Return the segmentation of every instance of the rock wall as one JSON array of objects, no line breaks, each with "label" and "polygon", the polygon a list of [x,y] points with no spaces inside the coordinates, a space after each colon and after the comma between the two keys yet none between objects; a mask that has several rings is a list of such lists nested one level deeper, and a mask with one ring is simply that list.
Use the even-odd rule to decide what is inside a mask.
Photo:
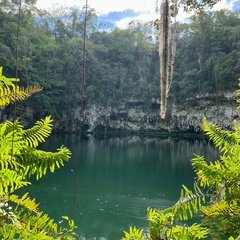
[{"label": "rock wall", "polygon": [[[166,119],[161,119],[159,115],[159,109],[160,105],[158,99],[152,99],[150,103],[146,103],[141,100],[129,100],[123,101],[116,107],[104,107],[97,104],[87,105],[84,110],[82,127],[84,131],[91,132],[125,131],[134,132],[181,132],[198,133],[202,131],[202,120],[204,116],[212,123],[216,123],[222,128],[227,129],[231,129],[234,118],[235,119],[240,121],[240,113],[237,109],[237,93],[226,93],[217,96],[207,95],[187,99],[182,105],[178,104],[178,105],[171,103],[168,106]],[[78,130],[79,124],[80,109],[73,110],[71,115],[61,117],[53,116],[54,120],[54,131],[61,132],[75,132]],[[31,125],[42,117],[40,112],[37,112],[36,105],[34,109],[28,106],[19,108],[20,121],[25,125]],[[12,115],[10,111],[8,114],[1,114],[1,119],[2,121]]]},{"label": "rock wall", "polygon": [[[130,100],[123,102],[117,107],[104,107],[97,104],[87,106],[84,110],[83,125],[83,129],[88,132],[107,131],[115,131],[148,132],[152,131],[157,132],[185,132],[198,133],[202,131],[202,120],[204,116],[212,123],[216,123],[221,127],[225,129],[231,129],[232,125],[234,119],[240,120],[240,114],[237,108],[237,93],[226,93],[215,96],[208,95],[200,96],[196,96],[196,98],[187,99],[185,103],[180,105],[172,104],[170,103],[168,107],[166,119],[161,119],[159,115],[159,100],[155,99],[152,99],[151,103],[146,103],[140,100]],[[79,108],[74,111],[73,117],[69,117],[56,123],[55,128],[56,131],[66,131],[73,132],[76,130],[79,123]]]}]

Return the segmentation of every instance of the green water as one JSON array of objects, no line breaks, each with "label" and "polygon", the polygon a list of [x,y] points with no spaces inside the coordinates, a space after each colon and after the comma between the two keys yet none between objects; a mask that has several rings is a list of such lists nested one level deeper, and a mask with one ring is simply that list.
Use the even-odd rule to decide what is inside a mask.
[{"label": "green water", "polygon": [[[147,222],[146,211],[147,207],[165,208],[175,203],[180,195],[181,183],[191,188],[194,174],[191,168],[190,161],[194,153],[206,156],[207,159],[214,160],[217,158],[217,153],[213,147],[209,143],[198,140],[175,139],[167,138],[163,139],[159,138],[143,138],[136,136],[103,138],[97,139],[91,136],[81,139],[81,161],[77,179],[77,190],[76,205],[72,217],[78,227],[76,231],[79,235],[78,239],[87,239],[116,240],[121,239],[124,230],[128,230],[130,226],[136,226],[139,228],[147,228]],[[63,168],[57,171],[53,174],[49,174],[39,181],[34,181],[33,185],[29,188],[31,192],[31,197],[35,197],[40,204],[40,209],[45,211],[57,221],[61,220],[61,216],[69,214],[73,201],[73,177],[77,162],[78,143],[76,135],[58,135],[50,138],[41,148],[52,151],[63,144],[72,150],[72,157],[69,163]]]}]

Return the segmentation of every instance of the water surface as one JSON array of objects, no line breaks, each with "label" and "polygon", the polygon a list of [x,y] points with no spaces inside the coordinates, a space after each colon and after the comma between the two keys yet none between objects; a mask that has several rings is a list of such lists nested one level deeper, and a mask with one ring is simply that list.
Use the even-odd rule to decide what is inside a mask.
[{"label": "water surface", "polygon": [[[81,161],[77,179],[77,188],[76,205],[72,217],[79,228],[75,231],[80,235],[79,239],[101,239],[116,240],[121,239],[124,230],[128,230],[130,226],[136,226],[139,228],[147,228],[147,222],[146,211],[147,207],[164,208],[169,207],[177,201],[180,193],[182,183],[191,189],[194,176],[190,161],[194,153],[206,156],[207,159],[212,160],[217,159],[218,154],[211,144],[205,141],[167,138],[163,139],[159,138],[152,138],[135,136],[103,138],[97,139],[89,135],[81,140]],[[39,181],[35,181],[30,188],[31,196],[36,198],[40,205],[40,209],[46,211],[52,217],[59,221],[62,215],[68,215],[70,211],[73,201],[73,179],[77,161],[78,146],[77,136],[73,135],[54,135],[44,144],[40,147],[46,150],[54,150],[63,144],[69,148],[72,152],[72,158],[62,169],[58,170],[53,174],[50,173]]]}]

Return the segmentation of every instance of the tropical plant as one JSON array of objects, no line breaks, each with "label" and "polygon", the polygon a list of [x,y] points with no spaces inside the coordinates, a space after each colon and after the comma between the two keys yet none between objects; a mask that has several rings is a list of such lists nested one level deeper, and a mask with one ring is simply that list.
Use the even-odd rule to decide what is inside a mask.
[{"label": "tropical plant", "polygon": [[121,239],[124,240],[134,239],[139,240],[144,240],[143,235],[143,230],[140,230],[135,227],[130,227],[129,232],[124,231],[125,235],[125,237]]},{"label": "tropical plant", "polygon": [[[38,180],[49,171],[54,172],[55,168],[62,166],[70,157],[70,151],[66,148],[62,146],[55,152],[48,152],[37,149],[38,144],[44,141],[51,134],[52,122],[51,116],[37,122],[32,128],[24,129],[18,120],[11,122],[8,120],[0,124],[0,239],[74,239],[74,222],[67,217],[64,218],[70,226],[66,227],[60,227],[45,213],[38,209],[38,205],[35,200],[30,198],[26,192],[23,196],[16,195],[16,190],[31,184],[28,179],[34,174]],[[13,78],[8,78],[2,75],[2,68],[0,68],[0,105],[1,107],[12,101],[21,100],[25,99],[32,94],[42,89],[36,86],[32,87],[22,88],[14,85],[14,81],[18,80]]]},{"label": "tropical plant", "polygon": [[4,68],[0,67],[0,106],[3,106],[8,104],[11,102],[19,101],[23,100],[32,95],[32,94],[42,90],[42,87],[38,86],[28,86],[27,88],[21,87],[15,84],[19,81],[19,79],[13,78],[8,78],[1,74],[3,69]]},{"label": "tropical plant", "polygon": [[[163,210],[154,209],[148,208],[149,231],[146,234],[146,239],[159,240],[176,239],[202,239],[209,236],[213,239],[239,239],[240,235],[240,171],[240,126],[235,120],[231,131],[221,129],[218,125],[210,124],[204,117],[203,122],[203,129],[220,153],[220,159],[208,162],[203,156],[196,155],[192,160],[192,167],[197,176],[193,192],[184,186],[179,200],[175,205]],[[194,223],[189,226],[188,220],[197,214],[202,216],[198,223]],[[128,238],[127,237],[129,233],[125,232],[125,240],[128,239],[139,239],[138,235]],[[137,233],[137,229],[133,232]]]}]

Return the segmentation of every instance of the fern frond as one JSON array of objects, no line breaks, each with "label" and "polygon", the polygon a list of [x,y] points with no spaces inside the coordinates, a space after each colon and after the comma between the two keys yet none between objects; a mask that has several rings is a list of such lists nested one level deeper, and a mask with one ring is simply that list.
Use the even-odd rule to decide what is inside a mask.
[{"label": "fern frond", "polygon": [[190,226],[182,226],[178,225],[173,227],[168,233],[168,239],[181,239],[188,240],[197,239],[201,239],[206,238],[209,233],[209,231],[208,229],[201,226],[201,224],[197,224],[195,223]]},{"label": "fern frond", "polygon": [[0,106],[3,106],[15,101],[20,101],[25,99],[29,97],[33,94],[42,90],[42,87],[40,86],[27,86],[26,88],[15,85],[15,82],[19,81],[19,79],[13,78],[8,78],[3,75],[2,74],[2,67],[0,67]]},{"label": "fern frond", "polygon": [[46,137],[47,138],[50,134],[52,129],[52,121],[51,116],[47,116],[46,118],[36,122],[34,126],[32,128],[25,130],[24,131],[23,137],[25,140],[26,145],[32,147],[37,147],[39,143],[40,142],[44,142]]},{"label": "fern frond", "polygon": [[215,186],[215,185],[217,182],[221,182],[222,176],[223,178],[223,173],[225,168],[223,164],[218,161],[207,163],[204,157],[202,156],[195,155],[196,157],[192,159],[192,166],[195,173],[197,174],[199,182],[200,182],[200,186],[204,187]]},{"label": "fern frond", "polygon": [[1,124],[0,125],[0,160],[1,158],[0,164],[0,168],[1,170],[6,169],[17,170],[15,169],[23,167],[16,161],[16,156],[20,154],[23,147],[24,142],[22,139],[22,132],[23,134],[22,126],[17,120],[13,123],[9,121],[7,121]]},{"label": "fern frond", "polygon": [[[47,117],[43,120],[39,121],[30,129],[24,130],[22,125],[17,120],[13,123],[9,121],[0,124],[0,221],[0,239],[39,239],[37,240],[59,239],[74,240],[74,221],[65,217],[64,220],[67,220],[69,227],[65,228],[60,227],[46,214],[39,211],[37,203],[26,194],[21,197],[11,193],[19,188],[31,184],[25,180],[34,173],[38,179],[45,174],[48,169],[53,172],[55,168],[63,165],[70,157],[70,152],[67,148],[62,147],[56,152],[46,152],[36,149],[39,143],[44,141],[46,137],[50,135],[52,127],[52,121],[51,117]],[[26,88],[20,87],[14,84],[20,79],[8,78],[2,75],[2,67],[0,67],[0,107],[16,100],[23,100],[30,96],[34,93],[42,90],[42,87],[36,86],[29,86]]]},{"label": "fern frond", "polygon": [[27,86],[26,88],[18,86],[10,86],[12,87],[6,86],[1,86],[0,84],[0,106],[3,106],[15,101],[20,101],[24,100],[29,97],[33,94],[42,90],[42,87],[38,86]]},{"label": "fern frond", "polygon": [[49,218],[47,214],[44,214],[41,212],[36,213],[36,214],[29,211],[19,210],[19,206],[17,210],[18,210],[17,215],[12,218],[12,213],[11,215],[7,215],[8,219],[8,220],[12,222],[12,224],[4,224],[9,221],[4,220],[0,226],[1,231],[0,234],[0,238],[2,234],[3,239],[7,239],[4,237],[9,235],[8,231],[12,232],[11,233],[11,238],[8,239],[37,239],[41,240],[60,239],[59,237],[58,239],[58,232],[57,225],[53,220]]},{"label": "fern frond", "polygon": [[16,86],[13,88],[13,92],[15,96],[13,99],[13,101],[20,101],[25,99],[29,97],[33,94],[37,92],[42,91],[43,87],[35,85],[31,86],[27,86],[26,88],[18,86]]},{"label": "fern frond", "polygon": [[213,217],[213,216],[215,217],[220,215],[224,215],[228,213],[231,208],[230,207],[226,201],[222,201],[220,202],[216,202],[208,206],[203,206],[201,210],[202,210],[205,216],[209,216]]},{"label": "fern frond", "polygon": [[[25,172],[23,173],[29,177],[34,174],[35,174],[37,179],[41,178],[42,176],[46,174],[48,169],[52,172],[54,172],[56,168],[59,168],[64,165],[64,161],[68,161],[70,157],[71,153],[70,150],[63,146],[58,149],[57,148],[57,152],[48,152],[29,147],[23,152],[22,151],[22,155],[20,159],[20,162],[24,167],[25,168],[20,170]],[[28,158],[26,161],[26,156],[28,156]]]},{"label": "fern frond", "polygon": [[0,149],[0,170],[9,169],[17,171],[17,169],[19,169],[23,167],[22,165],[17,162],[15,157],[11,156],[11,149],[8,145],[8,147],[5,146],[1,146]]},{"label": "fern frond", "polygon": [[121,240],[131,240],[129,239],[138,240],[144,240],[143,235],[143,231],[142,229],[138,229],[134,226],[135,227],[130,227],[129,230],[129,232],[124,231],[125,237],[121,238]]},{"label": "fern frond", "polygon": [[3,69],[2,65],[0,68],[0,86],[14,86],[16,81],[17,82],[20,80],[17,78],[9,78],[5,77],[2,73]]},{"label": "fern frond", "polygon": [[[8,237],[8,239],[47,239],[45,240],[54,239],[69,239],[73,240],[75,226],[73,220],[70,220],[66,217],[63,219],[68,221],[69,228],[58,228],[58,225],[48,215],[43,213],[39,211],[38,206],[34,199],[30,199],[27,193],[20,197],[16,195],[5,196],[1,205],[0,213],[0,217],[3,221],[0,222],[0,239],[7,239],[4,237]],[[15,207],[13,208],[8,206],[10,203],[14,203]]]},{"label": "fern frond", "polygon": [[19,206],[19,205],[30,211],[35,212],[35,213],[39,212],[38,207],[39,203],[38,205],[35,201],[35,199],[30,199],[30,196],[29,198],[28,193],[25,193],[20,199],[19,196],[14,194],[11,194],[8,200],[12,202],[13,202]]},{"label": "fern frond", "polygon": [[203,203],[205,203],[205,199],[206,195],[202,193],[196,183],[194,186],[195,193],[194,193],[185,186],[183,184],[183,188],[181,192],[180,198],[176,204],[172,207],[165,210],[169,212],[169,211],[174,213],[176,219],[184,220],[188,220],[188,219],[193,217],[193,214],[196,214],[201,208]]},{"label": "fern frond", "polygon": [[21,176],[15,171],[7,169],[2,169],[4,170],[0,170],[0,183],[1,181],[0,188],[0,195],[2,195],[15,190],[19,188],[30,184],[30,183],[24,180],[22,176]]},{"label": "fern frond", "polygon": [[236,149],[236,146],[238,146],[238,139],[237,139],[235,134],[229,131],[223,130],[217,125],[215,124],[210,124],[204,117],[203,122],[203,128],[205,132],[213,142],[215,146],[219,149],[219,151],[224,153],[225,154],[232,151],[232,150]]},{"label": "fern frond", "polygon": [[195,193],[194,193],[185,186],[183,184],[182,192],[181,190],[181,195],[178,201],[175,205],[164,210],[148,209],[148,217],[152,225],[155,226],[170,224],[171,225],[176,221],[180,219],[181,220],[188,220],[188,219],[193,217],[193,214],[195,214],[199,212],[205,202],[205,198],[207,195],[202,193],[200,189],[197,185],[196,182],[194,185],[194,189]]},{"label": "fern frond", "polygon": [[4,123],[0,124],[0,148],[2,148],[2,151],[0,151],[1,152],[5,151],[8,155],[12,155],[19,154],[21,149],[24,144],[24,142],[22,139],[23,131],[23,127],[17,120],[13,123],[9,121],[5,121]]}]

